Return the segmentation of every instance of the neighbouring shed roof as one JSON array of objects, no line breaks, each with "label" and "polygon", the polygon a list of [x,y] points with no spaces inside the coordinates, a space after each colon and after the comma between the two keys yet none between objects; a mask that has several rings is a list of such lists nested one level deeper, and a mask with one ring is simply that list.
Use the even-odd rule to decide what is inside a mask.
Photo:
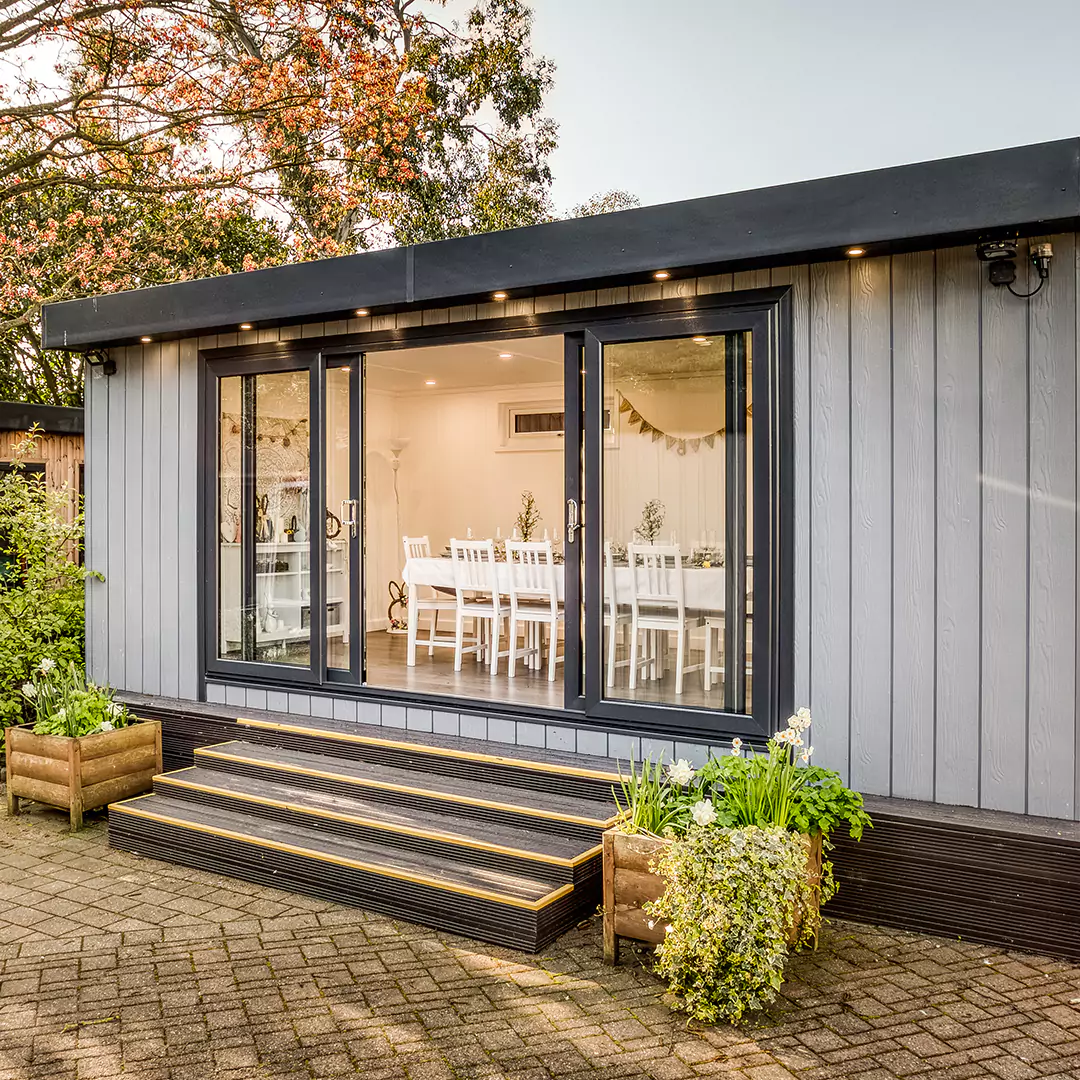
[{"label": "neighbouring shed roof", "polygon": [[19,432],[28,431],[36,425],[47,434],[82,435],[84,431],[84,413],[82,408],[57,406],[20,402],[0,401],[0,431],[10,431]]},{"label": "neighbouring shed roof", "polygon": [[1080,219],[1080,138],[1070,139],[654,206],[601,215],[46,305],[43,334],[46,348],[78,350],[137,342],[142,335],[164,338],[234,330],[241,321],[263,326],[321,318],[346,318],[359,306],[378,312],[487,299],[498,289],[514,295],[647,281],[654,270],[714,272],[838,257],[853,243],[866,248],[869,255],[941,245],[998,231],[1017,234],[1073,228]]}]

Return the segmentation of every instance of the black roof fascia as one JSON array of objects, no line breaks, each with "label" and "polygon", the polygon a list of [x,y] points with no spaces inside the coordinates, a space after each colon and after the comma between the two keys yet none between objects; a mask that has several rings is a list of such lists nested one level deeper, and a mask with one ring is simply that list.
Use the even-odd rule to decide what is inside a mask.
[{"label": "black roof fascia", "polygon": [[36,425],[44,432],[52,434],[82,435],[84,431],[84,413],[82,408],[57,406],[22,402],[0,401],[0,431],[27,431]]},{"label": "black roof fascia", "polygon": [[874,251],[910,250],[925,242],[1048,225],[1071,228],[1080,217],[1080,138],[1057,141],[648,207],[614,213],[108,295],[45,306],[43,338],[46,348],[78,350],[137,340],[139,336],[182,336],[239,325],[298,322],[312,316],[345,318],[354,308],[383,309],[472,301],[503,289],[513,296],[643,278],[658,269],[680,271],[759,266],[809,258],[838,258],[853,243]]}]

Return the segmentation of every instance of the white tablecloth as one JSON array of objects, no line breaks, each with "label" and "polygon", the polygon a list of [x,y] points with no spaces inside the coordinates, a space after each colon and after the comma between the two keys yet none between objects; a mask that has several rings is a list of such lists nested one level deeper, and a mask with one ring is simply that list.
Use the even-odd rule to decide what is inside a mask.
[{"label": "white tablecloth", "polygon": [[[706,613],[722,613],[725,608],[725,574],[723,568],[705,568],[689,567],[683,569],[686,605],[687,609]],[[454,587],[453,564],[450,558],[426,557],[410,559],[402,571],[403,580],[412,588],[418,585],[449,589]],[[621,606],[629,603],[630,591],[630,570],[628,566],[615,566],[615,591]],[[500,593],[509,594],[509,566],[505,563],[496,563]],[[558,598],[564,601],[564,565],[557,565],[555,569]]]}]

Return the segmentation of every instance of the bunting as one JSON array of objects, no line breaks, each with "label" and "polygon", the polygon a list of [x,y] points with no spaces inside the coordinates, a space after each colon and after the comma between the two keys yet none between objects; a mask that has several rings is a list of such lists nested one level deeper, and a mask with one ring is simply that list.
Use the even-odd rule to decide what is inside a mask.
[{"label": "bunting", "polygon": [[[629,426],[637,428],[640,435],[649,435],[654,443],[663,439],[667,450],[672,450],[681,455],[685,455],[688,448],[694,453],[698,453],[703,443],[708,449],[714,449],[717,440],[724,437],[726,428],[722,427],[713,432],[699,437],[685,438],[671,435],[663,431],[644,417],[620,391],[619,414],[627,414],[626,421]],[[747,415],[752,417],[752,408],[748,406]]]}]

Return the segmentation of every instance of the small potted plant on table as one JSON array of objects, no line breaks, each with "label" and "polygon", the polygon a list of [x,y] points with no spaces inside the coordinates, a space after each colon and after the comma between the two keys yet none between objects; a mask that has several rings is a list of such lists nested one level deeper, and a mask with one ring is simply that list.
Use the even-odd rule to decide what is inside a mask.
[{"label": "small potted plant on table", "polygon": [[65,671],[46,657],[22,690],[34,723],[10,728],[6,734],[7,768],[6,794],[9,815],[18,814],[21,797],[69,810],[72,830],[81,828],[83,812],[143,792],[151,786],[154,775],[162,771],[161,722],[137,720],[122,704],[113,701],[110,690],[90,684],[73,663]]},{"label": "small potted plant on table", "polygon": [[821,919],[820,906],[837,891],[827,856],[829,833],[844,824],[856,840],[870,823],[859,794],[845,787],[836,772],[809,764],[813,748],[804,744],[812,717],[802,708],[759,754],[735,738],[730,753],[695,770],[688,762],[632,764],[622,786],[623,822],[604,836],[604,949],[607,962],[616,962],[620,936],[657,945],[657,972],[666,978],[682,1009],[700,1020],[738,1019],[745,1010],[763,1007],[777,995],[789,950],[815,941]]}]

